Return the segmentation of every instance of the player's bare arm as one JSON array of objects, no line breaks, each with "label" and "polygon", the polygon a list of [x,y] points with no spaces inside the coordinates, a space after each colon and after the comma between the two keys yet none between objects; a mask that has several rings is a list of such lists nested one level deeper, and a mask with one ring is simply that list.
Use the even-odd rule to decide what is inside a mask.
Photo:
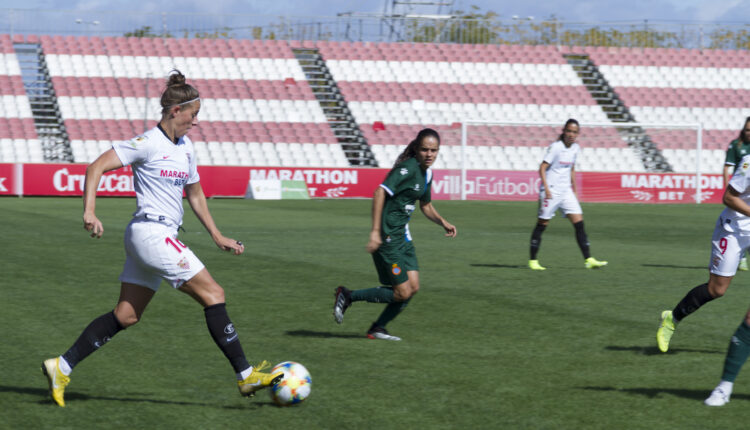
[{"label": "player's bare arm", "polygon": [[375,191],[372,204],[372,227],[366,249],[368,253],[373,253],[382,245],[381,232],[382,214],[386,197],[386,192],[382,187],[378,187]]},{"label": "player's bare arm", "polygon": [[571,187],[572,191],[576,197],[578,197],[576,185],[575,168],[574,166],[571,166],[570,172],[571,178]]},{"label": "player's bare arm", "polygon": [[435,223],[443,227],[446,232],[445,236],[450,237],[456,237],[457,233],[456,227],[450,223],[441,216],[439,214],[431,202],[426,203],[420,203],[420,208],[424,215],[429,219]]},{"label": "player's bare arm", "polygon": [[110,149],[101,155],[87,167],[86,171],[84,187],[84,201],[83,224],[84,229],[91,232],[91,237],[100,238],[103,234],[103,226],[101,222],[95,215],[95,206],[96,192],[103,173],[122,167],[122,163],[114,149]]},{"label": "player's bare arm", "polygon": [[740,193],[734,189],[730,184],[726,188],[725,192],[723,196],[723,203],[728,207],[747,216],[750,216],[750,206],[740,197]]},{"label": "player's bare arm", "polygon": [[199,182],[185,185],[185,191],[187,198],[192,210],[220,249],[233,252],[234,255],[241,255],[244,251],[244,244],[240,241],[223,236],[217,227],[209,211],[205,195]]},{"label": "player's bare arm", "polygon": [[726,187],[730,180],[733,172],[733,168],[734,166],[729,164],[725,164],[724,166],[723,173],[723,181],[724,187]]},{"label": "player's bare arm", "polygon": [[539,169],[539,173],[545,192],[545,199],[551,199],[552,197],[551,192],[547,182],[547,178],[546,174],[548,167],[549,169],[550,164],[544,161],[540,165]]}]

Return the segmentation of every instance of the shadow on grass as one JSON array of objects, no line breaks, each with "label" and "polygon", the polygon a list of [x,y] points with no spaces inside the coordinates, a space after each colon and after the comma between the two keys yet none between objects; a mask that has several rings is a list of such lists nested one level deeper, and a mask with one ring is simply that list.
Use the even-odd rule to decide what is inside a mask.
[{"label": "shadow on grass", "polygon": [[470,266],[475,267],[481,267],[500,268],[524,268],[527,266],[518,265],[496,264],[484,264],[476,263],[474,264],[470,264]]},{"label": "shadow on grass", "polygon": [[662,264],[643,264],[641,265],[645,267],[664,268],[687,269],[694,269],[707,270],[707,266],[706,265],[698,266],[686,266],[682,265]]},{"label": "shadow on grass", "polygon": [[[85,394],[67,391],[65,395],[66,406],[69,402],[96,400],[124,402],[137,402],[181,406],[193,406],[212,407],[221,409],[238,410],[245,410],[246,406],[230,405],[218,405],[210,403],[168,400],[145,397],[140,397],[138,393],[133,393],[133,397],[121,397],[99,396]],[[6,386],[0,385],[0,393],[5,392],[29,395],[43,397],[36,403],[54,405],[54,401],[50,398],[48,389],[25,387]],[[258,408],[268,406],[276,406],[272,401],[260,401],[250,400],[249,407],[254,408]]]},{"label": "shadow on grass", "polygon": [[627,352],[633,352],[641,355],[645,355],[649,356],[654,355],[668,355],[680,353],[692,353],[715,354],[724,354],[726,351],[692,348],[670,348],[667,353],[663,353],[655,346],[649,346],[645,347],[641,346],[616,346],[613,345],[605,347],[605,350]]},{"label": "shadow on grass", "polygon": [[[644,396],[650,398],[656,398],[663,394],[667,394],[689,399],[702,401],[710,395],[712,388],[708,388],[703,390],[697,390],[670,388],[626,388],[604,387],[588,386],[586,387],[577,387],[580,389],[585,390],[605,392],[611,391]],[[733,400],[739,399],[746,400],[750,400],[750,395],[746,394],[733,394],[731,398]]]},{"label": "shadow on grass", "polygon": [[364,338],[363,334],[342,333],[322,332],[307,330],[295,330],[293,331],[287,331],[286,334],[290,336],[305,337],[330,338]]}]

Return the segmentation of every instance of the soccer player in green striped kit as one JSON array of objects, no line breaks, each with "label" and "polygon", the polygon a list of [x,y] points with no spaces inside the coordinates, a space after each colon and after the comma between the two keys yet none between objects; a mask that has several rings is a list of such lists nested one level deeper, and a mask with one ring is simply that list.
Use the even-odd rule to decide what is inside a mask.
[{"label": "soccer player in green striped kit", "polygon": [[382,286],[352,291],[342,285],[335,290],[334,317],[337,323],[342,324],[344,313],[353,302],[362,301],[387,304],[384,310],[368,331],[367,338],[397,341],[402,339],[388,333],[385,326],[402,311],[419,288],[419,270],[415,250],[409,230],[408,223],[418,199],[422,213],[429,219],[442,227],[447,237],[456,237],[457,228],[441,217],[431,202],[431,192],[432,172],[430,168],[438,155],[440,140],[437,131],[427,128],[420,131],[417,136],[400,155],[386,178],[374,193],[372,209],[372,228],[366,250],[371,253]]}]

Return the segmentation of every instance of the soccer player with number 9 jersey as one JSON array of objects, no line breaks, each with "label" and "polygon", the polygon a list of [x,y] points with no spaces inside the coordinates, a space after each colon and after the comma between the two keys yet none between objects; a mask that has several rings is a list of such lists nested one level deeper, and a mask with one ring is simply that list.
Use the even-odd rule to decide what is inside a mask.
[{"label": "soccer player with number 9 jersey", "polygon": [[[750,246],[750,154],[742,158],[726,188],[723,197],[723,202],[726,206],[717,219],[711,241],[711,256],[709,264],[709,281],[695,287],[682,299],[672,311],[666,310],[661,313],[662,320],[657,332],[657,345],[662,352],[667,352],[677,324],[705,304],[724,295],[737,271],[739,262],[743,254]],[[731,338],[724,365],[721,381],[704,402],[707,406],[722,406],[729,402],[736,376],[750,354],[750,309]]]}]

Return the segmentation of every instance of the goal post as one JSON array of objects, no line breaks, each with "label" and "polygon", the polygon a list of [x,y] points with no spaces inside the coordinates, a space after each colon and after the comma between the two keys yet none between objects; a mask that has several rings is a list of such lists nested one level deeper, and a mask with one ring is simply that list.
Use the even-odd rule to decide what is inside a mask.
[{"label": "goal post", "polygon": [[[704,173],[720,173],[724,160],[724,143],[714,143],[711,148],[704,149],[702,124],[696,123],[625,123],[580,121],[581,132],[578,141],[582,149],[576,164],[576,172],[636,173],[641,174],[670,173],[682,175],[694,175],[688,180],[692,199],[699,203],[704,200],[702,190],[705,185],[702,177]],[[520,172],[536,172],[547,148],[560,135],[564,122],[536,121],[505,121],[465,120],[460,122],[460,133],[456,126],[445,134],[443,141],[456,147],[450,149],[453,162],[439,166],[455,171],[458,184],[451,188],[455,191],[449,198],[464,200],[471,198],[473,184],[469,176],[478,170]]]}]

